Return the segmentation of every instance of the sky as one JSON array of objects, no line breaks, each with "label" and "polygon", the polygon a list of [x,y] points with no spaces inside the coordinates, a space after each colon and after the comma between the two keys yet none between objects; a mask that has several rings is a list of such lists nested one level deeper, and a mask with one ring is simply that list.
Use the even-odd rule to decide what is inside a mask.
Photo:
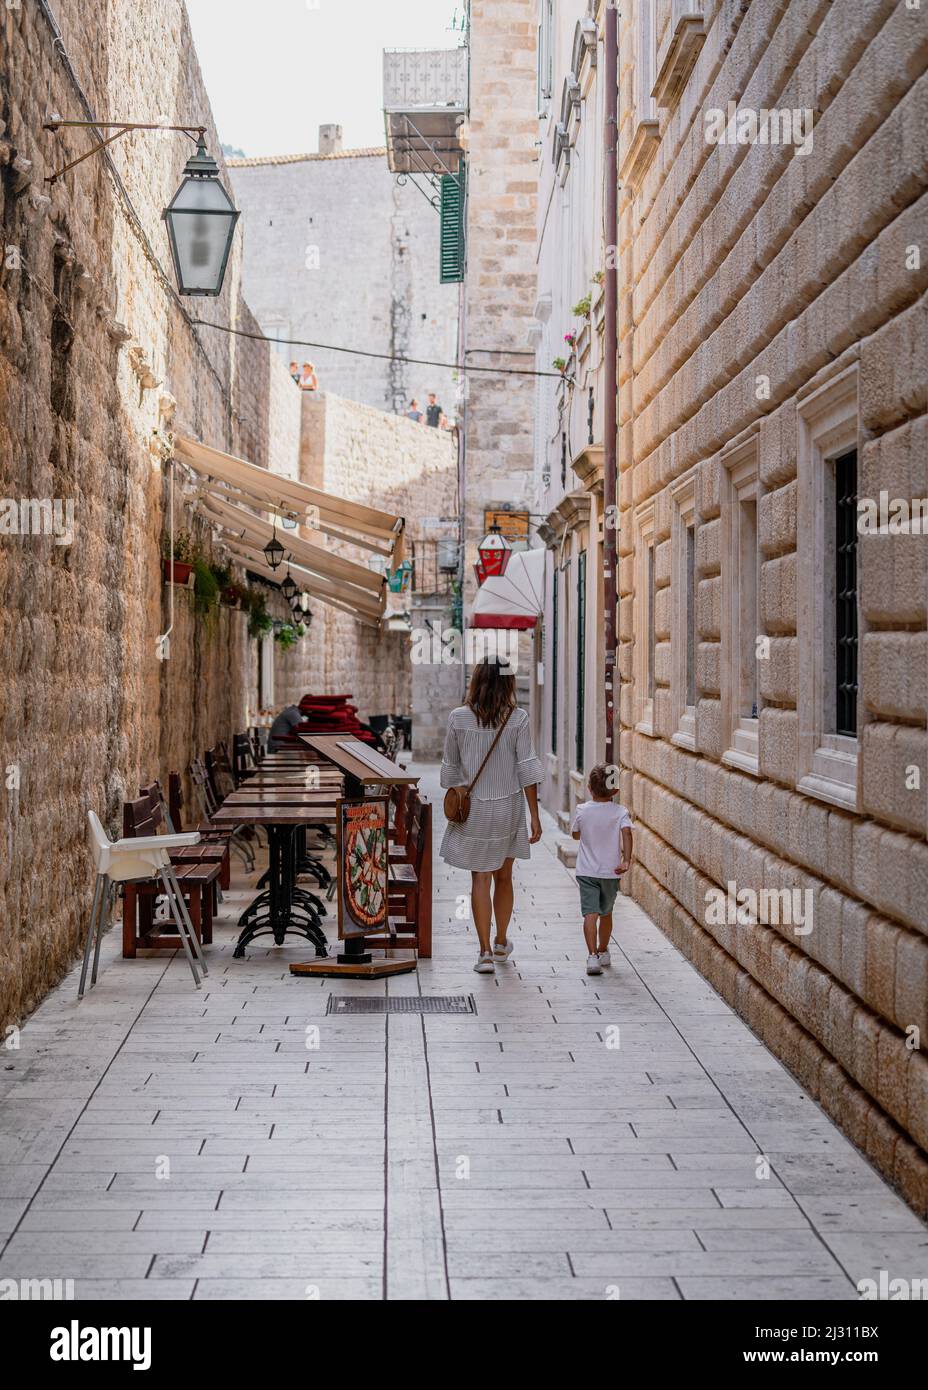
[{"label": "sky", "polygon": [[243,150],[247,156],[312,152],[318,148],[318,126],[329,122],[342,125],[345,149],[383,145],[382,56],[383,48],[456,48],[461,36],[450,28],[456,11],[460,26],[463,2],[452,0],[186,0],[195,44],[222,143]]}]

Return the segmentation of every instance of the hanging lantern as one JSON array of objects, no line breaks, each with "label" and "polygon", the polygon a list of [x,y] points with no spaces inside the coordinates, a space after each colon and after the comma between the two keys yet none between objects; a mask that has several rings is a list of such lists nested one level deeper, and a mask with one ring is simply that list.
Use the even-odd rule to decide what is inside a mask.
[{"label": "hanging lantern", "polygon": [[196,152],[186,164],[181,184],[164,214],[179,292],[183,295],[218,296],[221,292],[237,221],[240,215],[220,181],[218,164],[206,151],[205,138],[201,132]]},{"label": "hanging lantern", "polygon": [[498,524],[494,522],[478,549],[483,578],[477,580],[480,584],[488,577],[501,575],[505,572],[512,550],[508,540],[502,533]]},{"label": "hanging lantern", "polygon": [[282,562],[284,554],[284,550],[277,538],[276,533],[276,518],[275,518],[273,534],[271,539],[264,548],[264,552],[268,565],[272,570],[276,570]]},{"label": "hanging lantern", "polygon": [[293,579],[288,566],[287,574],[280,587],[283,595],[288,601],[292,601],[297,591],[297,586]]}]

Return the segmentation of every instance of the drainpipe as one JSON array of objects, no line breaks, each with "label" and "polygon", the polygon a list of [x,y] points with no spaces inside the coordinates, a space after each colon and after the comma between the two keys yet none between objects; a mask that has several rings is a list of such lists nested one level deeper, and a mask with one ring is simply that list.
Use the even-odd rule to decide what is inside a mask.
[{"label": "drainpipe", "polygon": [[603,594],[605,662],[604,668],[605,760],[610,766],[616,763],[614,687],[617,637],[617,449],[618,331],[618,270],[616,265],[618,230],[618,9],[612,3],[606,8],[604,49],[605,122],[604,135],[606,247],[604,351],[605,356],[603,538]]},{"label": "drainpipe", "polygon": [[170,658],[170,637],[174,627],[174,593],[173,570],[174,524],[175,461],[173,457],[166,462],[170,472],[169,499],[169,548],[171,581],[169,585],[169,623],[166,631],[156,639],[156,656],[160,662]]}]

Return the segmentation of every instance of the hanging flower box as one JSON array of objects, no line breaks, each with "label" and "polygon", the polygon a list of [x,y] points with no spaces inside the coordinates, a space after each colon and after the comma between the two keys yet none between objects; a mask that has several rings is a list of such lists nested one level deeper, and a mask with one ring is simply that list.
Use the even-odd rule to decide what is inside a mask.
[{"label": "hanging flower box", "polygon": [[163,575],[165,583],[172,583],[188,587],[193,571],[193,564],[188,562],[163,558]]}]

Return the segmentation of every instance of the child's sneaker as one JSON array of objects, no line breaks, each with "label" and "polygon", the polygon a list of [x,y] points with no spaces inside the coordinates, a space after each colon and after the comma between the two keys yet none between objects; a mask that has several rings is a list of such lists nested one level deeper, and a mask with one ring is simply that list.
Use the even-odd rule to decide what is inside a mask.
[{"label": "child's sneaker", "polygon": [[603,967],[611,967],[611,959],[609,949],[607,948],[598,953],[599,964]]},{"label": "child's sneaker", "polygon": [[586,971],[587,975],[601,975],[602,969],[599,956],[595,953],[588,956]]},{"label": "child's sneaker", "polygon": [[494,973],[495,967],[493,957],[490,952],[481,952],[473,968],[476,973],[483,973],[485,974]]},{"label": "child's sneaker", "polygon": [[504,943],[494,942],[493,949],[493,953],[494,957],[497,962],[505,962],[513,952],[513,943],[508,940]]}]

